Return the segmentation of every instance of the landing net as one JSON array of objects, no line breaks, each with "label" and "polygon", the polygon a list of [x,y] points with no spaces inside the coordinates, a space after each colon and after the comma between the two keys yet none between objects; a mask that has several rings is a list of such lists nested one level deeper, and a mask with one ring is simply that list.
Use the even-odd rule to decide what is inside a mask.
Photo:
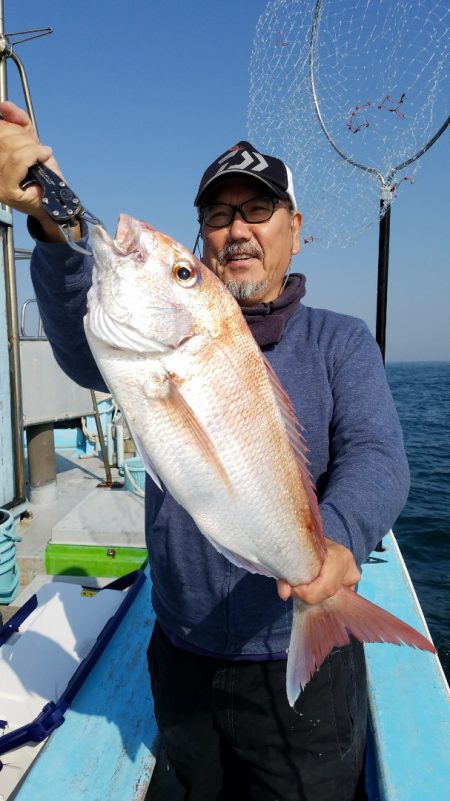
[{"label": "landing net", "polygon": [[337,244],[347,246],[354,242],[368,226],[377,222],[394,199],[409,190],[417,178],[418,160],[448,121],[449,35],[449,4],[440,0],[270,0],[257,25],[250,65],[250,93],[247,121],[250,141],[263,151],[275,154],[286,160],[294,174],[298,204],[304,215],[304,239],[326,247]]}]

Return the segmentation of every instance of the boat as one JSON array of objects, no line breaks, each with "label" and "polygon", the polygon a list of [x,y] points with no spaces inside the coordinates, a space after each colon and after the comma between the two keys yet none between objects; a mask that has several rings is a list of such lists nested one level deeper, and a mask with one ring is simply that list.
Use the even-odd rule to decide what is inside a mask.
[{"label": "boat", "polygon": [[[59,801],[63,797],[68,801],[93,801],[102,797],[112,801],[139,801],[145,797],[155,763],[157,734],[146,664],[146,649],[154,622],[147,581],[128,610],[124,619],[65,713],[65,722],[49,736],[12,795],[4,797],[22,801]],[[450,797],[450,757],[448,746],[450,723],[450,691],[437,656],[387,644],[365,644],[369,693],[369,722],[365,777],[368,801],[433,801]],[[365,597],[384,606],[429,636],[428,629],[394,534],[389,532],[364,566],[360,589]],[[90,579],[78,576],[77,581],[84,584]],[[39,581],[54,581],[55,577],[47,576]]]},{"label": "boat", "polygon": [[[421,801],[448,798],[450,791],[450,753],[448,747],[450,728],[450,690],[438,656],[385,644],[365,644],[369,694],[369,723],[366,765],[366,788],[369,801]],[[422,610],[395,536],[391,530],[364,565],[359,590],[364,597],[382,606],[431,638]]]},{"label": "boat", "polygon": [[[0,606],[5,626],[41,587],[59,582],[75,583],[85,591],[97,592],[105,583],[136,568],[145,570],[142,493],[120,481],[120,444],[113,420],[114,404],[74,385],[57,367],[40,326],[30,333],[25,319],[34,299],[25,305],[20,324],[16,312],[14,250],[11,213],[6,209],[0,209],[0,227],[5,248],[0,249],[0,309],[7,309],[0,321],[0,451],[12,457],[0,461],[0,506],[14,516],[17,538],[16,556],[22,582]],[[97,801],[141,801],[145,798],[155,762],[157,733],[146,663],[146,649],[155,620],[150,601],[150,580],[148,574],[123,619],[64,712],[64,720],[38,744],[25,745],[33,758],[17,767],[17,780],[5,789],[0,769],[0,801]],[[369,692],[369,715],[365,781],[368,801],[431,801],[450,798],[450,691],[437,656],[384,644],[365,645]],[[393,532],[388,532],[363,569],[360,591],[368,599],[383,606],[429,636],[427,625]],[[57,452],[54,470],[53,442]],[[26,462],[31,482],[26,482]],[[30,255],[16,251],[16,258]],[[10,763],[9,778],[15,765]],[[0,69],[5,70],[4,57]]]},{"label": "boat", "polygon": [[[13,797],[51,734],[64,723],[68,707],[73,715],[87,685],[86,677],[95,667],[101,654],[122,625],[127,627],[127,637],[119,639],[123,647],[108,655],[111,660],[104,666],[108,674],[102,681],[108,689],[108,696],[105,700],[110,725],[116,724],[117,709],[126,703],[130,708],[130,697],[139,689],[142,695],[141,720],[146,728],[151,719],[149,684],[141,686],[145,671],[142,638],[148,612],[148,591],[141,594],[147,578],[142,571],[135,571],[101,588],[62,580],[42,582],[40,586],[10,619],[0,632],[0,707],[5,718],[0,743],[0,785],[3,798]],[[148,755],[146,731],[140,728],[140,716],[133,713],[121,722],[113,728],[130,758],[130,764],[139,763],[138,774],[133,780],[133,786],[138,787],[145,783]],[[89,720],[99,730],[95,721],[99,714],[98,693],[96,687],[100,680],[98,675],[93,685],[93,697],[86,702],[91,713],[80,717],[85,723]],[[33,773],[31,785],[36,781],[33,798],[43,798],[47,795],[39,777]],[[133,617],[135,625],[130,624],[128,612],[135,602],[138,606]],[[129,692],[117,691],[124,680],[125,673]],[[131,756],[130,731],[137,744]],[[83,739],[86,746],[88,733],[84,730]],[[124,757],[121,774],[126,774]],[[51,758],[52,770],[56,761]]]}]

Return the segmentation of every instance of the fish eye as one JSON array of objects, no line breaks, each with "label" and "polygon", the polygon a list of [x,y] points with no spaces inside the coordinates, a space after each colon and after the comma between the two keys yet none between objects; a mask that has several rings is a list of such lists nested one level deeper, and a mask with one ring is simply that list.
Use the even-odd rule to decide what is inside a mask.
[{"label": "fish eye", "polygon": [[191,286],[195,284],[197,279],[197,272],[195,268],[188,262],[180,261],[175,264],[172,269],[172,273],[177,283],[185,287]]}]

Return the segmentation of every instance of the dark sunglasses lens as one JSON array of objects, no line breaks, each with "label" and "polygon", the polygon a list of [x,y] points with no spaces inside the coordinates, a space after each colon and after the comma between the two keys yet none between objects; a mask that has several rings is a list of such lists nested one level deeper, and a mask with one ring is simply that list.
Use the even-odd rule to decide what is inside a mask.
[{"label": "dark sunglasses lens", "polygon": [[212,204],[212,205],[204,207],[203,212],[203,221],[208,225],[212,227],[221,227],[229,225],[229,224],[233,217],[234,209],[231,205],[223,204]]},{"label": "dark sunglasses lens", "polygon": [[209,226],[215,228],[220,228],[230,225],[234,217],[234,213],[239,209],[244,220],[249,223],[259,223],[269,220],[273,213],[276,201],[269,197],[260,196],[248,200],[238,206],[224,203],[220,203],[212,204],[203,208],[203,222]]},{"label": "dark sunglasses lens", "polygon": [[263,222],[267,220],[272,216],[274,208],[274,203],[272,199],[268,197],[256,197],[244,202],[241,207],[244,219],[251,223]]}]

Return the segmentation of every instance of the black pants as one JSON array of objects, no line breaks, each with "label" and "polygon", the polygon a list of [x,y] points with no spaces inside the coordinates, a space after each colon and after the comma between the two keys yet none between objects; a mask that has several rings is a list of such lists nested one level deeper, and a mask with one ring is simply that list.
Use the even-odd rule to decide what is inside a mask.
[{"label": "black pants", "polygon": [[356,643],[333,651],[301,694],[293,710],[287,702],[285,684],[286,663],[282,661],[262,662],[225,662],[196,655],[174,647],[157,623],[148,651],[148,657],[157,723],[161,734],[161,751],[147,797],[148,801],[349,801],[365,797],[356,789],[363,765],[367,714],[365,665],[362,645]]}]

